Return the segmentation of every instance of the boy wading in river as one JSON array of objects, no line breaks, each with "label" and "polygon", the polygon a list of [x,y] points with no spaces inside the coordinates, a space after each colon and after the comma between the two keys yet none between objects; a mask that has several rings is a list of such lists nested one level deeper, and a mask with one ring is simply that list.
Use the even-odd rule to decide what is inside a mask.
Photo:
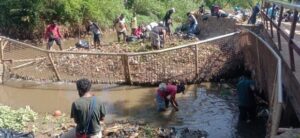
[{"label": "boy wading in river", "polygon": [[[166,111],[166,110],[169,106],[170,101],[172,105],[175,110],[178,111],[178,104],[176,100],[177,86],[172,84],[168,84],[166,85],[165,83],[161,83],[157,91],[156,99],[157,105],[157,109],[159,112]],[[170,96],[170,98],[167,97]]]},{"label": "boy wading in river", "polygon": [[75,123],[77,124],[76,129],[76,138],[101,138],[102,136],[100,121],[103,121],[106,113],[105,108],[101,103],[100,105],[100,100],[96,98],[93,94],[89,92],[91,87],[91,83],[89,80],[85,79],[81,79],[76,82],[77,88],[80,98],[73,102],[71,110],[71,118],[74,118]]},{"label": "boy wading in river", "polygon": [[47,27],[44,35],[44,39],[47,40],[48,38],[47,49],[48,50],[50,50],[54,42],[55,41],[57,45],[58,45],[60,50],[62,50],[61,42],[62,36],[61,36],[59,28],[56,22],[57,21],[52,21],[52,23],[48,26]]}]

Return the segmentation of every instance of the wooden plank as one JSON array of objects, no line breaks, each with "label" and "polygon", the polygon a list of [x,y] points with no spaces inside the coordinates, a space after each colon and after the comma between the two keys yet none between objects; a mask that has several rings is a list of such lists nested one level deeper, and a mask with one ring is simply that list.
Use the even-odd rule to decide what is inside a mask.
[{"label": "wooden plank", "polygon": [[278,45],[278,49],[281,50],[282,50],[281,45],[281,41],[280,30],[279,32],[281,24],[283,17],[283,12],[284,8],[285,7],[281,6],[279,15],[278,26],[277,31]]},{"label": "wooden plank", "polygon": [[56,76],[58,81],[62,80],[61,79],[61,78],[58,72],[56,67],[52,58],[51,53],[48,53],[48,57],[52,65]]}]

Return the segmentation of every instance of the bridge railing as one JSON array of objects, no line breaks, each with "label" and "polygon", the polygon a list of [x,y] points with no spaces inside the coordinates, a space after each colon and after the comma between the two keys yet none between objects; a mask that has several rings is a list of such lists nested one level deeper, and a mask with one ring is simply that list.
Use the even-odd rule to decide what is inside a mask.
[{"label": "bridge railing", "polygon": [[[294,50],[300,57],[300,46],[296,42],[294,39],[297,24],[298,20],[298,13],[300,9],[300,5],[296,5],[287,3],[286,2],[271,0],[264,0],[264,4],[262,7],[261,13],[263,20],[265,27],[266,25],[267,30],[271,30],[270,31],[271,38],[274,38],[274,32],[273,28],[274,28],[278,31],[276,31],[278,43],[278,50],[282,50],[282,41],[281,36],[288,43],[290,66],[291,70],[294,71],[296,70],[295,63],[295,59]],[[292,10],[294,14],[293,14],[291,26],[290,31],[289,33],[286,33],[282,27],[283,15],[284,10],[287,10],[285,9]],[[278,6],[280,8],[278,20],[276,22],[274,15],[275,10],[272,10],[271,17],[268,16],[269,9],[271,8],[275,9],[275,6]]]},{"label": "bridge railing", "polygon": [[[27,44],[4,37],[0,37],[1,51],[1,58],[4,63],[5,61],[8,74],[6,76],[13,78],[19,78],[31,80],[46,81],[75,81],[82,77],[87,78],[96,83],[125,83],[129,84],[136,83],[155,83],[170,79],[183,80],[209,79],[221,72],[221,69],[230,63],[230,60],[234,59],[234,42],[238,32],[237,32],[212,38],[206,40],[170,48],[148,52],[132,53],[106,53],[86,51],[81,51],[77,49],[70,51],[49,51]],[[197,74],[201,70],[206,73],[202,74]],[[214,59],[207,57],[215,57]]]}]

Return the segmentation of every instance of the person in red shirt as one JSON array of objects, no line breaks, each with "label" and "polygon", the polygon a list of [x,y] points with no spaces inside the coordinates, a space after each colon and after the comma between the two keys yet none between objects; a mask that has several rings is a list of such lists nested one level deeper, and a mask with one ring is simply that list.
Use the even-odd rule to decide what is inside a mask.
[{"label": "person in red shirt", "polygon": [[54,42],[54,40],[59,47],[61,51],[62,49],[61,42],[62,36],[61,36],[59,28],[56,22],[57,21],[52,21],[52,23],[51,24],[47,26],[44,36],[45,41],[46,40],[48,39],[47,48],[49,51],[52,46]]},{"label": "person in red shirt", "polygon": [[[164,111],[169,107],[169,103],[171,103],[174,109],[177,111],[179,110],[178,108],[178,104],[176,100],[177,86],[172,84],[168,84],[166,85],[165,83],[161,83],[159,86],[159,89],[157,91],[156,99],[158,110],[159,112]],[[167,97],[171,96],[170,97],[170,98]]]}]

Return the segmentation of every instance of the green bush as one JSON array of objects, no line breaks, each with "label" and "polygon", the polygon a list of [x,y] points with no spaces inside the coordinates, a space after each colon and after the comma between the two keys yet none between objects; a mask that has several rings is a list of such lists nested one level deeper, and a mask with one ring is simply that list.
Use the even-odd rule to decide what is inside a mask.
[{"label": "green bush", "polygon": [[20,131],[24,130],[25,127],[27,122],[33,122],[37,117],[37,113],[36,113],[32,110],[31,110],[29,106],[24,107],[26,108],[21,108],[17,110],[14,110],[7,106],[0,106],[0,128],[4,128]]},{"label": "green bush", "polygon": [[[78,32],[79,26],[84,26],[88,20],[92,20],[98,22],[102,28],[112,28],[113,20],[122,13],[126,14],[127,21],[129,22],[132,16],[132,11],[137,13],[139,23],[148,23],[154,21],[161,21],[167,10],[173,7],[177,9],[173,17],[176,22],[181,22],[186,20],[186,13],[192,10],[198,9],[199,6],[205,2],[202,0],[127,0],[127,3],[124,3],[124,0],[0,0],[0,32],[13,38],[28,39],[32,39],[41,38],[45,27],[51,20],[57,20],[60,24],[68,26],[72,33]],[[242,7],[249,7],[249,5],[256,3],[258,0],[253,1],[249,0],[246,1],[242,0],[205,0],[206,6],[210,6],[215,3],[219,4],[223,7],[229,7],[238,5]]]}]

